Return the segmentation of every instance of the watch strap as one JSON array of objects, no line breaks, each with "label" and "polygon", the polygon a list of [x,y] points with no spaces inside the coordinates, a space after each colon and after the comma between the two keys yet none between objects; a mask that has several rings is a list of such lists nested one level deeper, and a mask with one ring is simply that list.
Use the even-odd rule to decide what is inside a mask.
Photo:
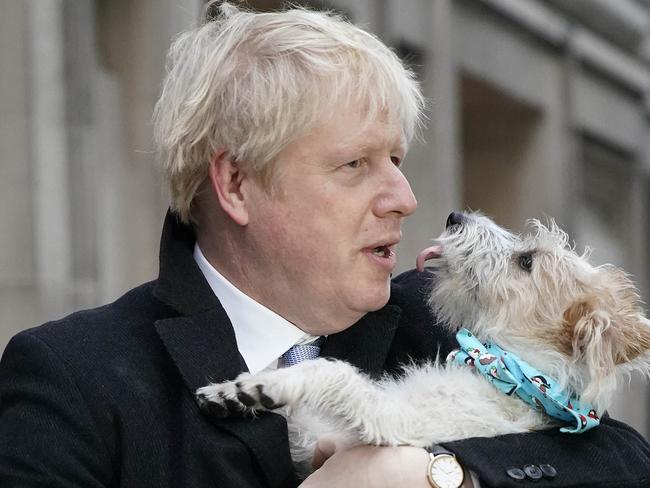
[{"label": "watch strap", "polygon": [[445,455],[449,455],[455,457],[455,454],[442,446],[438,444],[433,444],[435,445],[423,447],[430,454],[434,456],[445,454]]}]

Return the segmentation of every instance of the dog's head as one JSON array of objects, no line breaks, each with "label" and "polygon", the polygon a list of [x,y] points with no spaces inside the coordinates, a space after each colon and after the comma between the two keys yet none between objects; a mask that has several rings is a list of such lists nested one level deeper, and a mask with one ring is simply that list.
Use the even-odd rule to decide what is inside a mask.
[{"label": "dog's head", "polygon": [[604,406],[616,386],[616,377],[637,369],[647,372],[650,368],[650,321],[643,315],[635,286],[623,271],[611,265],[593,267],[588,263],[586,255],[578,255],[570,244],[567,236],[552,220],[547,226],[537,221],[530,221],[531,233],[524,235],[510,233],[479,213],[463,214],[454,212],[448,219],[445,232],[439,237],[437,245],[426,250],[417,260],[421,268],[425,259],[433,258],[431,269],[435,275],[430,302],[439,318],[453,328],[466,327],[483,340],[490,340],[513,352],[582,395],[584,399]]}]

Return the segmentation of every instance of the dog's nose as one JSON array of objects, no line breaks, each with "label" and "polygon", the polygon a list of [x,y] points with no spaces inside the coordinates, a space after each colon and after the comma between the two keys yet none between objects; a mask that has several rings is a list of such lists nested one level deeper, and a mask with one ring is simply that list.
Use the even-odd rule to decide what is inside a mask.
[{"label": "dog's nose", "polygon": [[448,217],[446,223],[446,228],[449,228],[455,226],[461,225],[465,222],[466,218],[462,212],[453,211]]}]

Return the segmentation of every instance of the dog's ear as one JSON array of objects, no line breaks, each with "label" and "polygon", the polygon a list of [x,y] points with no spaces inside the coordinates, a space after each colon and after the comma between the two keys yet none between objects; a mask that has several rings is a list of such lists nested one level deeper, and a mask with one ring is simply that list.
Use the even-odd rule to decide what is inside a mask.
[{"label": "dog's ear", "polygon": [[611,313],[607,310],[602,309],[600,304],[594,299],[585,298],[570,305],[564,312],[564,328],[565,336],[571,341],[570,348],[574,357],[592,355],[591,366],[602,365],[598,369],[605,372],[616,365],[631,361],[637,357],[650,350],[650,321],[638,313],[630,314]]},{"label": "dog's ear", "polygon": [[[565,351],[569,353],[575,361],[587,365],[589,380],[583,395],[594,398],[601,395],[603,388],[613,387],[615,383],[614,373],[616,366],[629,363],[641,356],[647,357],[650,350],[650,321],[641,314],[639,303],[639,297],[633,284],[621,270],[612,267],[603,269],[605,286],[599,288],[591,294],[575,301],[564,311],[562,340]],[[643,368],[642,361],[637,367]]]},{"label": "dog's ear", "polygon": [[621,315],[602,308],[602,303],[592,298],[586,298],[571,304],[564,313],[564,330],[565,346],[575,362],[586,366],[587,377],[583,377],[582,396],[587,401],[606,401],[615,389],[617,381],[615,373],[617,366],[625,364],[630,367],[625,370],[644,369],[644,361],[629,363],[642,355],[647,358],[646,354],[650,349],[650,323],[642,315]]}]

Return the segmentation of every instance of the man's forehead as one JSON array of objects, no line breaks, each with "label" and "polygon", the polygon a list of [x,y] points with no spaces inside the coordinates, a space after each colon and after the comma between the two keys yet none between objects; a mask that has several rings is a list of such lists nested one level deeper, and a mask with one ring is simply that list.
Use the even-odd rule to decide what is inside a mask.
[{"label": "man's forehead", "polygon": [[310,135],[323,143],[343,148],[356,149],[371,149],[380,147],[405,148],[407,144],[403,128],[398,122],[380,114],[376,117],[352,112],[340,112],[325,122],[317,125]]}]

